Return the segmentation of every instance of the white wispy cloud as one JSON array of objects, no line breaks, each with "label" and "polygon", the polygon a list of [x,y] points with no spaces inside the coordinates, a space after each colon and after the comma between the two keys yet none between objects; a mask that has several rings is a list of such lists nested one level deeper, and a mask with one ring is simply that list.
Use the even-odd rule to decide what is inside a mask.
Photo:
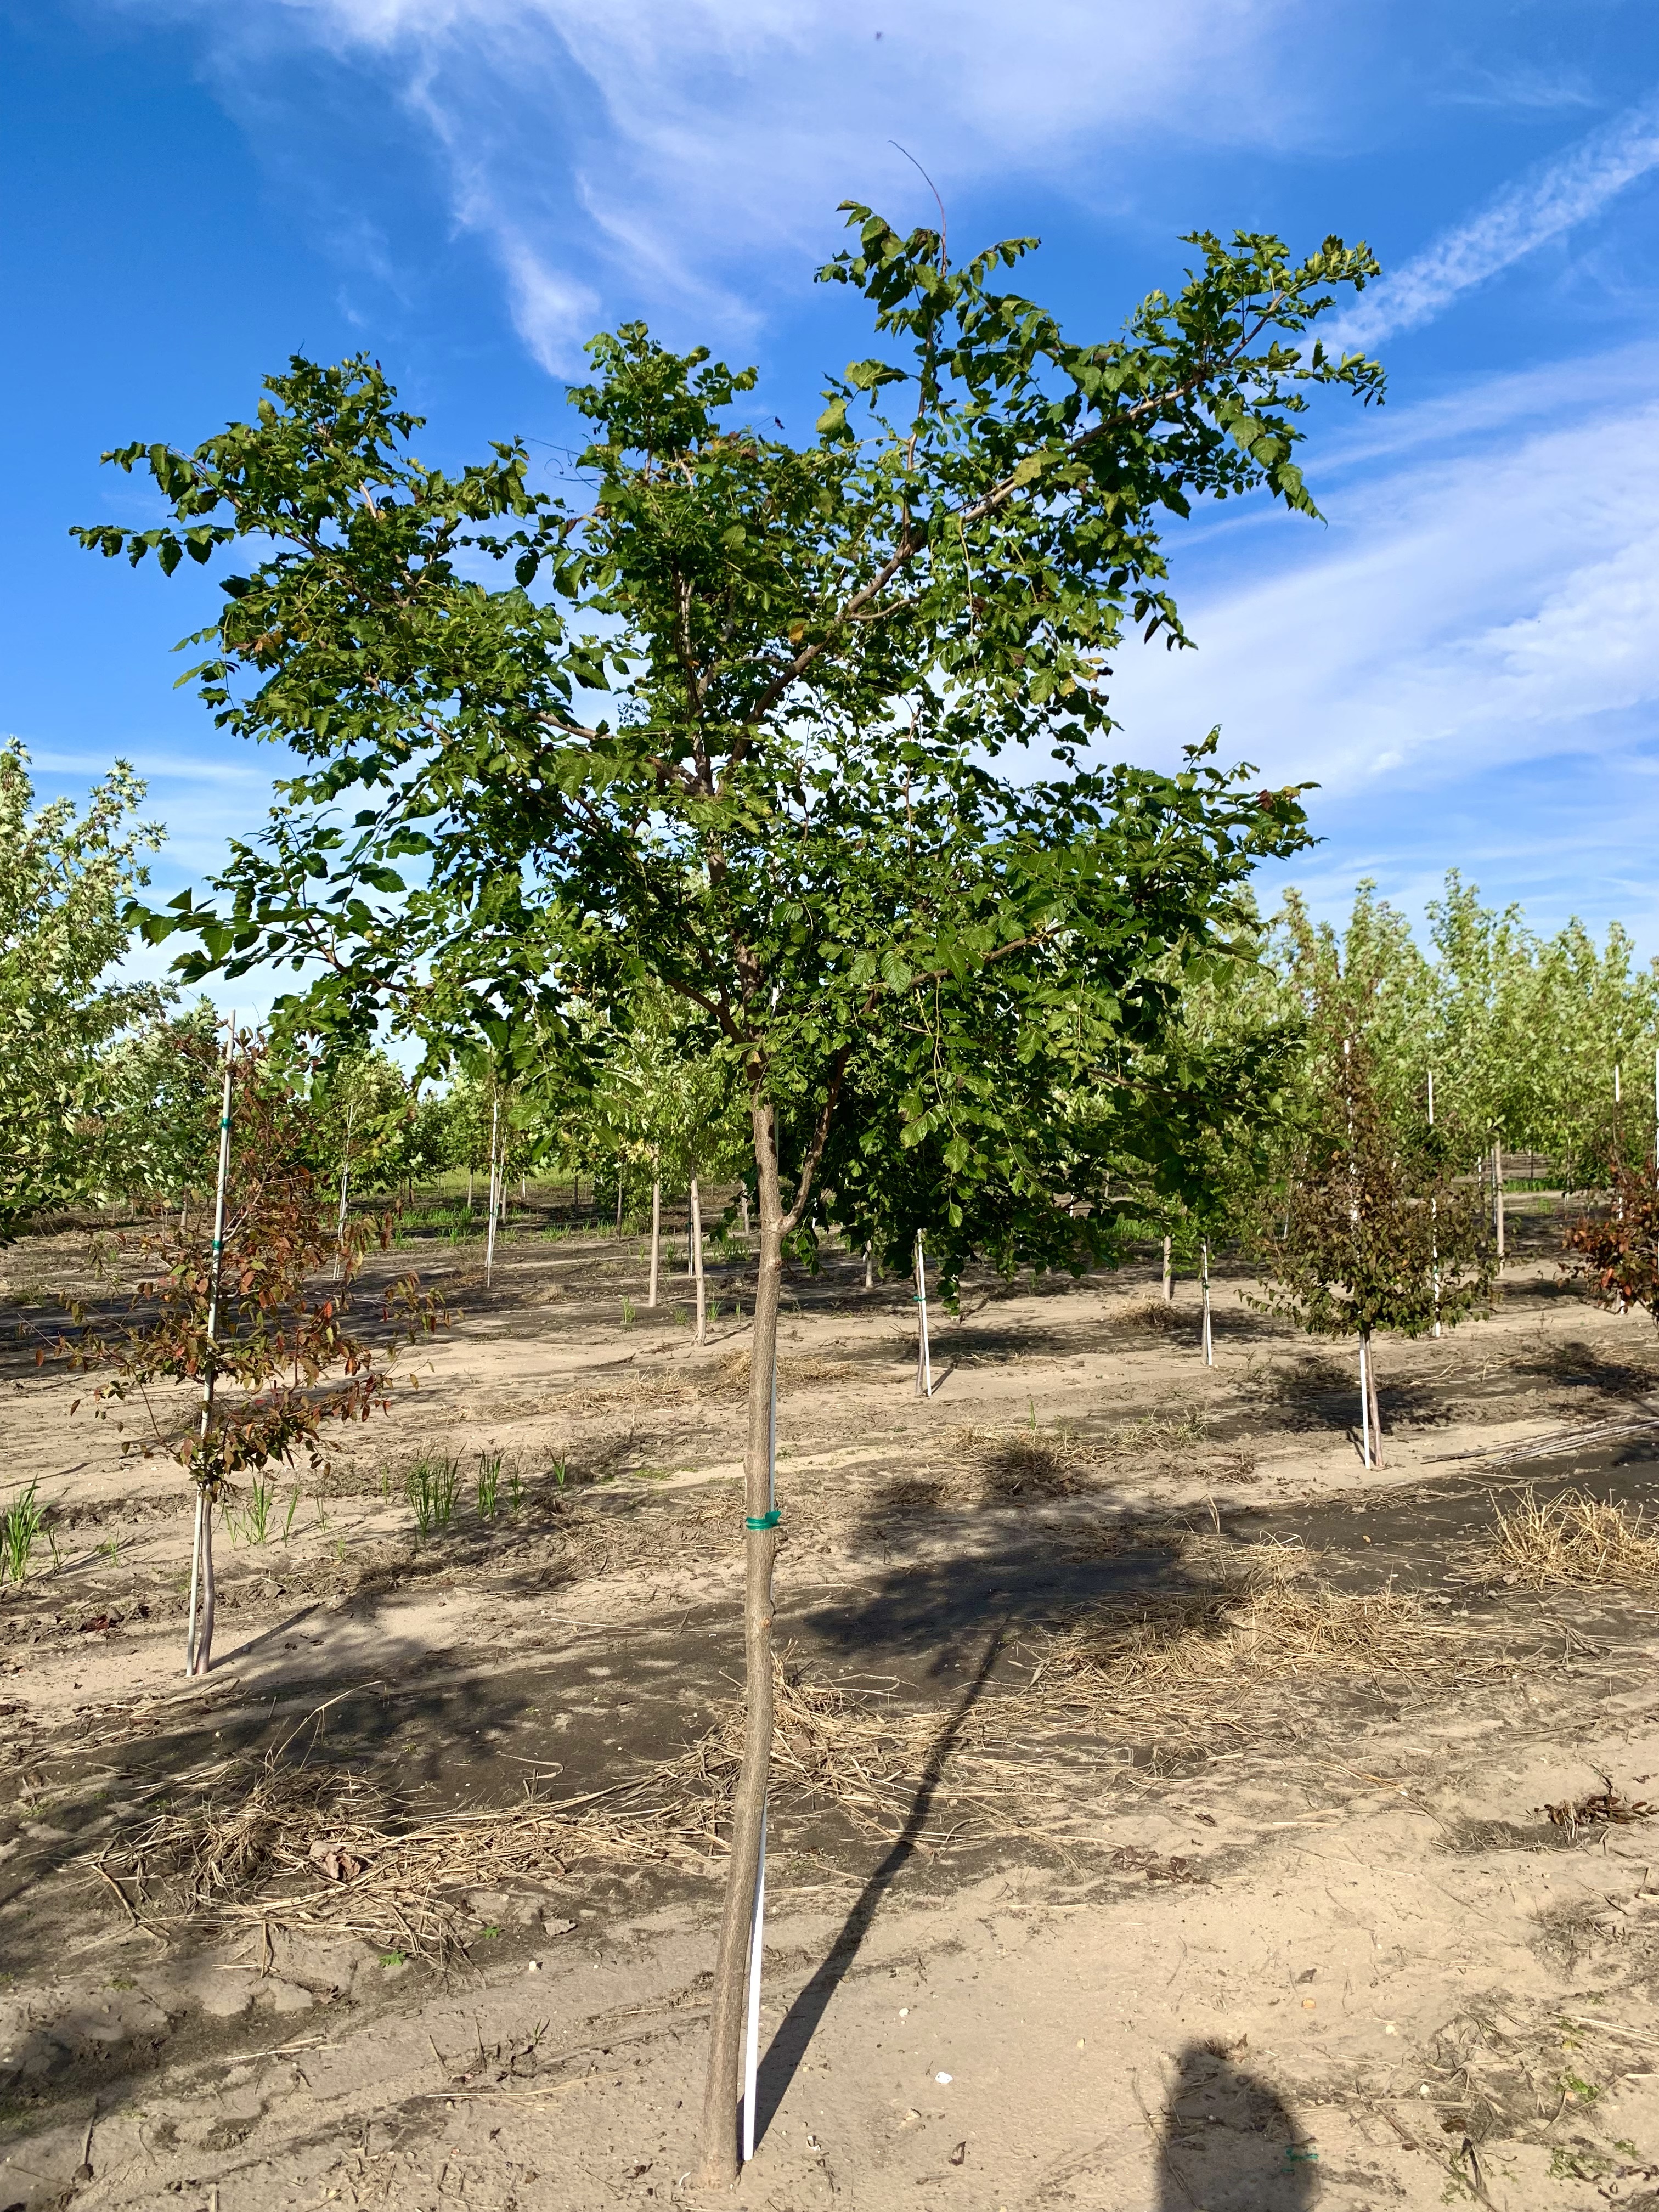
[{"label": "white wispy cloud", "polygon": [[[1186,655],[1125,653],[1115,703],[1134,753],[1164,750],[1219,720],[1229,755],[1256,760],[1274,781],[1312,777],[1335,797],[1435,789],[1451,780],[1570,754],[1628,755],[1659,738],[1659,346],[1648,348],[1646,391],[1632,392],[1627,354],[1604,386],[1620,397],[1596,410],[1581,404],[1597,375],[1580,363],[1557,368],[1554,407],[1534,388],[1537,422],[1464,453],[1418,457],[1352,477],[1325,503],[1331,526],[1297,546],[1283,527],[1231,563],[1232,582],[1182,596],[1182,611],[1200,649]],[[1466,402],[1474,422],[1493,413],[1478,386]]]},{"label": "white wispy cloud", "polygon": [[446,170],[455,222],[487,242],[501,268],[516,327],[544,367],[570,368],[598,299],[621,288],[656,310],[690,307],[725,331],[750,328],[771,286],[797,283],[803,259],[818,257],[839,199],[862,197],[905,216],[932,219],[931,200],[890,141],[907,145],[952,198],[988,180],[1043,175],[1084,198],[1131,191],[1138,149],[1281,147],[1305,129],[1322,134],[1311,82],[1327,58],[1318,40],[1292,34],[1317,20],[1311,0],[1175,0],[1160,9],[1103,8],[1097,0],[1036,0],[1018,11],[996,0],[103,0],[131,15],[193,15],[222,96],[257,136],[281,120],[276,59],[285,50],[369,69],[420,126]]},{"label": "white wispy cloud", "polygon": [[1507,187],[1472,219],[1450,231],[1364,295],[1328,334],[1328,344],[1365,347],[1431,320],[1462,295],[1491,278],[1549,241],[1592,217],[1637,179],[1659,167],[1659,94],[1655,94],[1587,137],[1536,173]]}]

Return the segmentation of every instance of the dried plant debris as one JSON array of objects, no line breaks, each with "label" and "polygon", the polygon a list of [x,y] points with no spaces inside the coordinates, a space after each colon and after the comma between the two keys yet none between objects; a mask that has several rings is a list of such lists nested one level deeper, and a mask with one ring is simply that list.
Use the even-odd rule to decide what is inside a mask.
[{"label": "dried plant debris", "polygon": [[[814,1683],[805,1675],[787,1650],[775,1660],[772,1789],[809,1807],[836,1806],[884,1833],[921,1771],[941,1729],[940,1717],[933,1713],[896,1714],[888,1692]],[[678,1785],[687,1808],[696,1807],[711,1844],[731,1802],[741,1759],[745,1701],[734,1698],[714,1725],[663,1777]]]},{"label": "dried plant debris", "polygon": [[[859,1370],[853,1362],[808,1356],[779,1354],[776,1364],[777,1383],[780,1390],[804,1388],[854,1378]],[[750,1355],[747,1348],[720,1363],[718,1373],[728,1395],[746,1395],[750,1382]]]},{"label": "dried plant debris", "polygon": [[1104,1317],[1108,1327],[1189,1334],[1197,1330],[1201,1322],[1201,1306],[1195,1301],[1182,1306],[1158,1296],[1138,1298],[1112,1297],[1106,1301]]},{"label": "dried plant debris", "polygon": [[[175,1779],[142,1820],[88,1865],[134,1920],[152,1924],[194,1919],[281,1929],[325,1928],[434,1960],[464,1951],[480,1923],[471,1899],[520,1881],[569,1883],[596,1866],[665,1862],[685,1871],[706,1870],[724,1855],[724,1831],[741,1756],[744,1703],[739,1694],[677,1760],[583,1797],[559,1800],[529,1789],[519,1805],[421,1819],[419,1807],[391,1800],[352,1772],[289,1755],[293,1741],[259,1760],[222,1759]],[[810,1683],[783,1654],[775,1675],[772,1794],[776,1808],[837,1808],[884,1837],[902,1822],[917,1781],[957,1743],[938,1713],[893,1714],[888,1691]]]},{"label": "dried plant debris", "polygon": [[1153,1734],[1164,1740],[1237,1725],[1241,1692],[1311,1674],[1390,1674],[1433,1669],[1456,1631],[1428,1620],[1416,1597],[1390,1589],[1370,1594],[1339,1593],[1311,1579],[1312,1560],[1299,1547],[1265,1543],[1231,1547],[1216,1539],[1194,1539],[1182,1547],[1176,1563],[1184,1584],[1152,1597],[1108,1601],[1049,1638],[1032,1672],[1030,1689],[1056,1713],[1133,1736]]},{"label": "dried plant debris", "polygon": [[[1130,1458],[1187,1458],[1207,1441],[1208,1420],[1201,1407],[1187,1407],[1165,1416],[1150,1416],[1089,1437],[1061,1427],[1042,1428],[1035,1424],[1002,1428],[959,1426],[950,1439],[956,1452],[980,1471],[986,1503],[1070,1497],[1097,1486],[1121,1461]],[[1254,1463],[1236,1453],[1229,1457],[1227,1470],[1237,1479],[1249,1480]]]},{"label": "dried plant debris", "polygon": [[1616,1789],[1610,1776],[1603,1776],[1603,1788],[1577,1800],[1567,1799],[1540,1808],[1553,1826],[1565,1830],[1571,1840],[1584,1831],[1598,1832],[1610,1826],[1629,1825],[1655,1817],[1659,1812],[1659,1804],[1628,1797]]},{"label": "dried plant debris", "polygon": [[1643,1509],[1631,1510],[1571,1488],[1544,1502],[1529,1488],[1507,1510],[1493,1497],[1497,1533],[1488,1563],[1506,1582],[1535,1589],[1560,1585],[1639,1588],[1659,1584],[1659,1534]]}]

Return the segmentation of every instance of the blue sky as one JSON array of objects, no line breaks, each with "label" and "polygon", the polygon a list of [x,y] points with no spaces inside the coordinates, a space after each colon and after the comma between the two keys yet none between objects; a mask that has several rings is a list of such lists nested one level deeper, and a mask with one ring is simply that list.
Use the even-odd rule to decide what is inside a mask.
[{"label": "blue sky", "polygon": [[260,375],[298,349],[327,359],[368,347],[431,421],[422,453],[453,463],[518,432],[555,468],[572,434],[561,393],[590,331],[629,317],[763,368],[758,408],[807,436],[822,374],[866,348],[845,299],[808,281],[839,240],[838,199],[867,198],[900,222],[933,219],[933,201],[895,139],[928,169],[946,200],[954,251],[1027,230],[1046,241],[1025,280],[1079,337],[1110,334],[1141,292],[1179,276],[1183,229],[1274,228],[1303,247],[1331,231],[1370,240],[1390,274],[1350,314],[1349,333],[1389,365],[1389,407],[1322,414],[1304,459],[1326,526],[1245,507],[1177,526],[1169,549],[1195,653],[1124,653],[1116,697],[1127,757],[1164,762],[1210,725],[1276,780],[1315,777],[1320,848],[1291,872],[1328,911],[1366,873],[1416,912],[1451,865],[1543,926],[1620,917],[1659,953],[1659,896],[1651,865],[1659,779],[1659,10],[1620,0],[0,0],[9,344],[0,721],[32,750],[44,792],[81,788],[118,752],[136,763],[173,837],[157,874],[168,890],[209,869],[225,835],[258,825],[272,764],[209,728],[169,648],[214,603],[199,574],[165,580],[77,551],[70,523],[150,519],[143,487],[97,465],[100,450],[135,435],[189,445],[253,404]]}]

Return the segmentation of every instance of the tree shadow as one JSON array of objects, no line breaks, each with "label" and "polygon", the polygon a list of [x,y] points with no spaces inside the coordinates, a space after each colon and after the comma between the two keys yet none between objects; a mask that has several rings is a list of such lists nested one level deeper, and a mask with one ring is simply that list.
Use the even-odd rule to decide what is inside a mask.
[{"label": "tree shadow", "polygon": [[1182,2051],[1177,2078],[1169,2095],[1158,2136],[1160,2161],[1158,2212],[1304,2212],[1315,2203],[1318,2190],[1318,2154],[1278,2094],[1216,2044],[1193,2044]]},{"label": "tree shadow", "polygon": [[866,1881],[815,1974],[796,1997],[775,2033],[757,2070],[757,2141],[765,2135],[838,1988],[854,1961],[885,1896],[915,1856],[945,1767],[968,1719],[991,1679],[1006,1638],[1006,1627],[996,1627],[975,1673],[931,1747],[902,1829]]}]

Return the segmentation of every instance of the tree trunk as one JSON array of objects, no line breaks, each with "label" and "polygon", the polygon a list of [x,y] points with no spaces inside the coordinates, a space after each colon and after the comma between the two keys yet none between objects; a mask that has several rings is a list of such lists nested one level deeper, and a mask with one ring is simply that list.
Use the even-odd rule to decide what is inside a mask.
[{"label": "tree trunk", "polygon": [[1369,1334],[1365,1339],[1366,1389],[1368,1394],[1373,1466],[1379,1469],[1383,1468],[1384,1462],[1376,1371],[1375,1343]]},{"label": "tree trunk", "polygon": [[872,1291],[875,1286],[876,1274],[873,1240],[866,1248],[864,1264],[864,1278],[863,1287],[866,1291]]},{"label": "tree trunk", "polygon": [[690,1186],[690,1232],[695,1269],[696,1302],[696,1343],[702,1346],[707,1340],[706,1285],[704,1270],[699,1184],[697,1177],[692,1176]]},{"label": "tree trunk", "polygon": [[470,1216],[474,1209],[474,1170],[470,1165],[467,1173],[467,1210]]},{"label": "tree trunk", "polygon": [[748,1192],[745,1188],[739,1191],[739,1200],[741,1231],[746,1241],[750,1234],[750,1210]]},{"label": "tree trunk", "polygon": [[1172,1242],[1171,1236],[1166,1234],[1163,1240],[1162,1297],[1165,1306],[1173,1304]]},{"label": "tree trunk", "polygon": [[1505,1229],[1502,1145],[1501,1139],[1494,1142],[1492,1155],[1494,1202],[1494,1227],[1497,1257],[1501,1266],[1505,1257]]},{"label": "tree trunk", "polygon": [[653,1185],[649,1283],[647,1307],[654,1309],[658,1304],[659,1275],[661,1213],[661,1185],[659,1180],[653,1180]]},{"label": "tree trunk", "polygon": [[623,1174],[619,1164],[615,1227],[615,1235],[619,1240],[623,1232],[624,1186]]},{"label": "tree trunk", "polygon": [[744,1617],[746,1712],[742,1762],[733,1797],[728,1877],[711,2002],[709,2060],[702,2130],[702,2180],[706,2186],[731,2186],[738,2174],[738,2118],[747,1965],[773,1731],[772,1584],[776,1547],[772,1497],[774,1394],[781,1278],[783,1208],[777,1160],[775,1117],[770,1103],[755,1097],[751,1108],[760,1210],[760,1243],[751,1344],[745,1475],[746,1532]]}]

